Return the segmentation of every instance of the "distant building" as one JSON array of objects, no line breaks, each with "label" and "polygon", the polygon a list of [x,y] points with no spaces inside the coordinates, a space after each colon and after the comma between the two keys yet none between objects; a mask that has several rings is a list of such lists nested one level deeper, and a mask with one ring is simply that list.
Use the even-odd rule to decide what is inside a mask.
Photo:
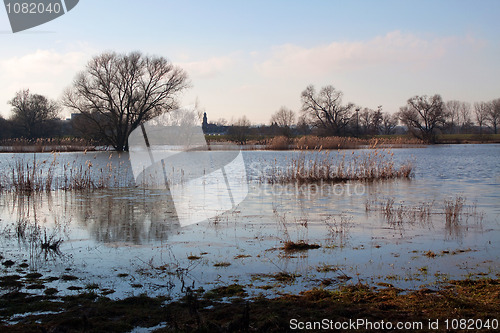
[{"label": "distant building", "polygon": [[207,115],[205,111],[203,118],[202,127],[204,134],[209,135],[223,135],[227,134],[228,130],[228,126],[217,125],[217,124],[212,123],[208,123]]}]

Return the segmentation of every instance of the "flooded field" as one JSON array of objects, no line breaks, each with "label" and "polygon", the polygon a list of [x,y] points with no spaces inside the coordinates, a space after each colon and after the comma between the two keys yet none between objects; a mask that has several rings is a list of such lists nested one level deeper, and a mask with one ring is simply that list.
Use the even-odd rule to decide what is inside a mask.
[{"label": "flooded field", "polygon": [[[9,185],[18,160],[30,166],[35,158],[40,171],[39,181],[44,184],[48,174],[52,190],[28,194],[5,190],[0,195],[0,249],[3,275],[39,273],[42,284],[25,283],[16,287],[31,293],[42,293],[50,289],[62,294],[72,294],[84,290],[93,290],[113,298],[122,298],[139,294],[181,296],[188,288],[209,290],[221,286],[242,285],[249,296],[263,295],[271,297],[285,293],[294,294],[317,287],[335,289],[342,285],[362,283],[412,289],[444,283],[449,280],[480,276],[496,278],[500,273],[500,145],[461,145],[392,150],[395,165],[413,162],[414,177],[410,179],[341,182],[336,184],[321,182],[298,184],[265,181],[269,171],[284,167],[300,154],[310,154],[312,159],[324,158],[323,152],[267,151],[242,151],[247,176],[238,180],[248,183],[248,195],[236,208],[202,222],[180,227],[165,191],[135,186],[128,156],[103,152],[47,154],[0,154],[2,184]],[[362,150],[330,151],[329,159],[351,158],[367,152]],[[67,183],[74,179],[102,184],[91,190],[72,189]]]}]

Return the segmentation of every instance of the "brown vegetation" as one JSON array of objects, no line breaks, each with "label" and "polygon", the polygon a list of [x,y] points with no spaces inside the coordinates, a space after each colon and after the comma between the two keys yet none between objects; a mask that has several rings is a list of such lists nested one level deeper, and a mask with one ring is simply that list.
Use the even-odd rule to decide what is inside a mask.
[{"label": "brown vegetation", "polygon": [[[73,296],[58,297],[47,292],[45,296],[32,296],[18,291],[0,295],[0,330],[12,332],[79,332],[85,331],[129,332],[135,328],[158,326],[157,332],[205,332],[210,331],[245,332],[278,332],[289,331],[291,320],[298,317],[300,321],[320,321],[326,318],[335,322],[363,319],[372,322],[389,322],[395,326],[399,322],[422,322],[422,331],[429,331],[428,322],[439,320],[438,328],[432,332],[447,332],[445,320],[453,318],[473,318],[481,321],[482,325],[489,323],[490,330],[483,326],[483,331],[493,331],[492,320],[497,323],[500,306],[498,300],[500,293],[498,278],[473,280],[453,281],[438,290],[422,289],[414,291],[405,291],[390,286],[379,290],[361,284],[342,287],[338,290],[313,289],[298,295],[287,295],[271,299],[260,297],[247,300],[241,298],[246,296],[245,285],[232,285],[219,287],[205,293],[201,291],[188,291],[180,301],[168,302],[165,297],[153,298],[142,295],[120,300],[112,300],[93,291]],[[12,276],[13,283],[20,281]]]},{"label": "brown vegetation", "polygon": [[331,156],[329,151],[323,151],[319,150],[314,154],[299,153],[299,156],[290,160],[285,168],[280,168],[276,164],[270,174],[263,175],[269,183],[303,183],[326,182],[335,183],[353,180],[358,181],[372,181],[385,179],[406,178],[412,177],[413,165],[409,161],[397,168],[393,160],[393,153],[388,150],[376,150],[362,153],[358,155],[347,158],[345,153],[343,154],[338,153],[335,158]]},{"label": "brown vegetation", "polygon": [[423,146],[424,142],[416,138],[405,136],[398,136],[376,137],[367,139],[363,138],[348,137],[342,136],[335,136],[321,137],[310,135],[294,138],[290,138],[283,136],[277,136],[269,140],[266,144],[266,149],[273,150],[281,150],[296,149],[300,150],[331,149],[349,149],[370,148],[372,149],[390,147],[394,148],[407,147]]}]

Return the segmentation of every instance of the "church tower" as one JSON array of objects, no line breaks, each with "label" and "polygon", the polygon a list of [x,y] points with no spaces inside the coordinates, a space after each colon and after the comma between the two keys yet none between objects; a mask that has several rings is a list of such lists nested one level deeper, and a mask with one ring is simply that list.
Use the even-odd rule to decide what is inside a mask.
[{"label": "church tower", "polygon": [[206,111],[205,113],[204,111],[203,119],[202,128],[204,132],[206,132],[208,128],[208,124]]}]

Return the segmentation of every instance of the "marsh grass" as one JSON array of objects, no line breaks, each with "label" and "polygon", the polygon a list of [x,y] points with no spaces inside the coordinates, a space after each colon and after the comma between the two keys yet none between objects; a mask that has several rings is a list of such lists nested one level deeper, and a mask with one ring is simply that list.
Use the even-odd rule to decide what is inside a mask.
[{"label": "marsh grass", "polygon": [[294,223],[293,223],[296,227],[297,240],[293,240],[290,234],[289,227],[289,223],[287,219],[286,213],[280,214],[277,207],[273,207],[273,213],[278,224],[278,229],[284,236],[282,240],[283,245],[282,249],[288,253],[292,252],[303,251],[320,248],[320,245],[316,244],[312,244],[308,243],[308,235],[309,221],[307,217],[304,217],[298,220],[294,218]]},{"label": "marsh grass", "polygon": [[266,145],[266,149],[273,150],[281,150],[296,149],[301,150],[336,149],[382,148],[386,147],[398,148],[407,147],[424,146],[424,142],[415,138],[403,136],[396,136],[376,137],[368,139],[364,138],[344,137],[331,136],[327,137],[321,137],[310,135],[294,138],[290,138],[283,136],[276,136],[269,140]]},{"label": "marsh grass", "polygon": [[455,238],[461,237],[463,233],[471,227],[477,229],[481,229],[484,216],[484,212],[479,211],[477,207],[477,203],[468,203],[465,197],[457,196],[452,199],[445,199],[442,205],[437,204],[435,201],[423,202],[413,205],[408,205],[403,201],[396,203],[394,198],[387,198],[381,201],[367,200],[365,203],[365,209],[368,214],[373,211],[377,211],[390,226],[403,230],[407,226],[416,224],[422,226],[434,228],[439,216],[444,216],[444,227],[448,235]]},{"label": "marsh grass", "polygon": [[95,150],[97,143],[91,140],[72,138],[45,138],[31,139],[18,138],[16,139],[10,139],[0,140],[0,152],[38,152],[67,151],[88,151]]},{"label": "marsh grass", "polygon": [[119,165],[114,165],[111,159],[112,155],[110,155],[109,162],[104,166],[96,165],[90,160],[83,162],[75,160],[62,164],[58,159],[58,154],[52,153],[52,159],[38,159],[36,154],[33,155],[33,159],[27,160],[23,158],[15,157],[9,167],[0,169],[0,191],[12,191],[19,194],[29,194],[59,190],[88,190],[118,187],[129,184],[124,178],[127,172],[123,168],[124,161],[120,161]]},{"label": "marsh grass", "polygon": [[457,225],[459,224],[462,217],[462,216],[465,200],[463,197],[458,196],[453,200],[445,200],[444,205],[444,211],[446,223],[448,225]]},{"label": "marsh grass", "polygon": [[348,217],[346,214],[342,214],[337,218],[333,217],[325,220],[324,222],[328,230],[329,239],[336,245],[341,247],[345,246],[348,240],[349,236],[349,231],[352,227],[352,217]]},{"label": "marsh grass", "polygon": [[277,163],[269,169],[267,173],[261,176],[261,180],[265,180],[270,183],[277,183],[281,184],[288,183],[319,183],[323,182],[332,183],[340,183],[350,181],[372,181],[401,178],[410,179],[413,175],[413,163],[409,161],[397,167],[393,159],[393,153],[388,150],[383,149],[363,152],[356,155],[352,152],[351,156],[347,156],[338,152],[336,156],[331,156],[330,151],[324,151],[320,149],[311,154],[311,153],[300,152],[298,156],[288,160],[286,167],[281,167]]}]

